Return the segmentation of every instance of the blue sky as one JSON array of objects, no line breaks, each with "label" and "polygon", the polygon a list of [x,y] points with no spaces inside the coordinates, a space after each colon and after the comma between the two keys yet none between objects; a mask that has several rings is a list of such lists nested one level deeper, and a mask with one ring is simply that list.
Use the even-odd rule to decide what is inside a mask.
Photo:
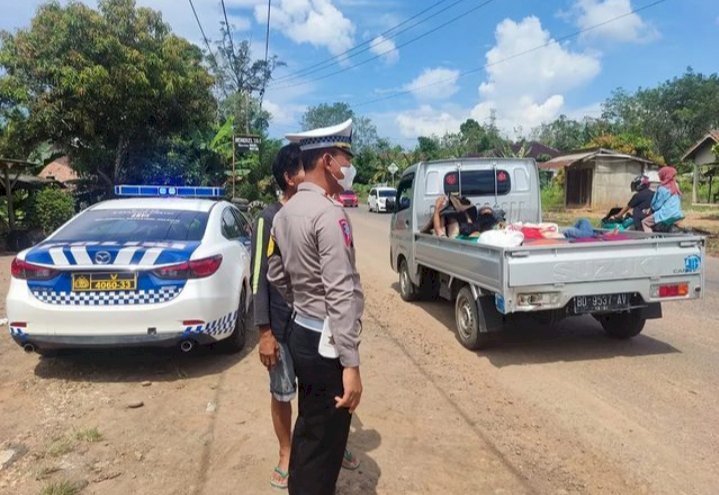
[{"label": "blue sky", "polygon": [[[298,128],[301,114],[308,105],[345,100],[360,114],[373,119],[381,135],[403,145],[411,145],[417,136],[455,131],[469,116],[484,122],[493,111],[501,130],[510,137],[564,113],[575,118],[600,113],[599,104],[618,86],[631,90],[653,85],[683,73],[687,65],[704,74],[718,71],[716,48],[719,44],[719,2],[715,0],[666,0],[654,6],[600,26],[594,26],[650,4],[656,0],[410,0],[272,0],[270,52],[288,65],[275,72],[277,80],[267,91],[265,107],[274,114],[270,132],[275,138]],[[250,39],[257,58],[263,56],[267,0],[225,0],[236,39]],[[160,10],[175,32],[201,45],[202,39],[187,0],[137,0],[138,4]],[[3,2],[0,29],[17,29],[28,24],[39,1]],[[222,12],[219,0],[193,0],[208,37],[217,39]],[[426,9],[426,13],[383,37],[379,35]],[[333,58],[325,70],[310,72],[309,67]],[[428,18],[402,34],[396,32]],[[360,48],[342,56],[342,52],[364,43]],[[584,33],[567,39],[562,38],[582,29]],[[516,54],[546,45],[525,55]],[[378,59],[354,66],[378,55]]]}]

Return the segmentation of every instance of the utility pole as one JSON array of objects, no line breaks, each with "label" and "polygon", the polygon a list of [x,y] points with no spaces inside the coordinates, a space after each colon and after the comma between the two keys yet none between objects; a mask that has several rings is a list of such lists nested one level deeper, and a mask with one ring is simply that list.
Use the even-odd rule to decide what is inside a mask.
[{"label": "utility pole", "polygon": [[236,173],[236,153],[235,151],[236,147],[235,138],[234,125],[233,123],[232,146],[232,198],[236,197],[235,193]]}]

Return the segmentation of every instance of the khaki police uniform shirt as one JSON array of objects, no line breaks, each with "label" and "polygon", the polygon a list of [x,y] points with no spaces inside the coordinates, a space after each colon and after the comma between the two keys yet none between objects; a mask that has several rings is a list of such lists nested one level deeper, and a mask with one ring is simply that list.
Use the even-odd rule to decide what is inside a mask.
[{"label": "khaki police uniform shirt", "polygon": [[341,204],[328,197],[322,188],[312,183],[301,183],[297,192],[275,216],[272,229],[275,246],[269,259],[268,280],[292,303],[297,314],[323,321],[327,316],[341,364],[345,367],[359,366],[360,322],[364,308],[364,298],[355,261],[355,253],[350,222]]}]

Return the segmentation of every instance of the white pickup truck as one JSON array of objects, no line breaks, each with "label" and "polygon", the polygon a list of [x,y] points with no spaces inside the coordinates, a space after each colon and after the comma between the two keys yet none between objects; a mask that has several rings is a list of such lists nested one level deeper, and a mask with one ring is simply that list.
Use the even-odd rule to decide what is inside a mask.
[{"label": "white pickup truck", "polygon": [[400,292],[404,300],[441,297],[455,302],[455,316],[458,340],[468,349],[480,349],[491,343],[498,332],[512,323],[517,313],[532,313],[544,320],[553,321],[569,316],[591,314],[600,322],[608,335],[619,338],[633,337],[641,332],[647,319],[662,318],[661,302],[702,298],[704,288],[704,238],[693,234],[646,234],[642,232],[627,232],[624,240],[603,241],[532,246],[530,242],[517,247],[500,247],[473,241],[451,239],[420,232],[432,217],[438,195],[459,194],[468,198],[476,205],[504,209],[508,222],[542,222],[539,180],[536,164],[532,159],[492,159],[466,159],[422,162],[405,170],[397,187],[396,210],[392,217],[390,257],[393,270],[399,273]]}]

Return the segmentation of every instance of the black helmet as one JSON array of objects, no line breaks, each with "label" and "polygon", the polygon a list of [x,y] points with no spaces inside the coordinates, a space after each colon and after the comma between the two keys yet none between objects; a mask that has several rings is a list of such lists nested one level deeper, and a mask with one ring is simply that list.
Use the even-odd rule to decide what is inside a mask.
[{"label": "black helmet", "polygon": [[634,178],[630,183],[630,187],[632,191],[641,191],[649,186],[649,178],[644,175],[639,175]]}]

